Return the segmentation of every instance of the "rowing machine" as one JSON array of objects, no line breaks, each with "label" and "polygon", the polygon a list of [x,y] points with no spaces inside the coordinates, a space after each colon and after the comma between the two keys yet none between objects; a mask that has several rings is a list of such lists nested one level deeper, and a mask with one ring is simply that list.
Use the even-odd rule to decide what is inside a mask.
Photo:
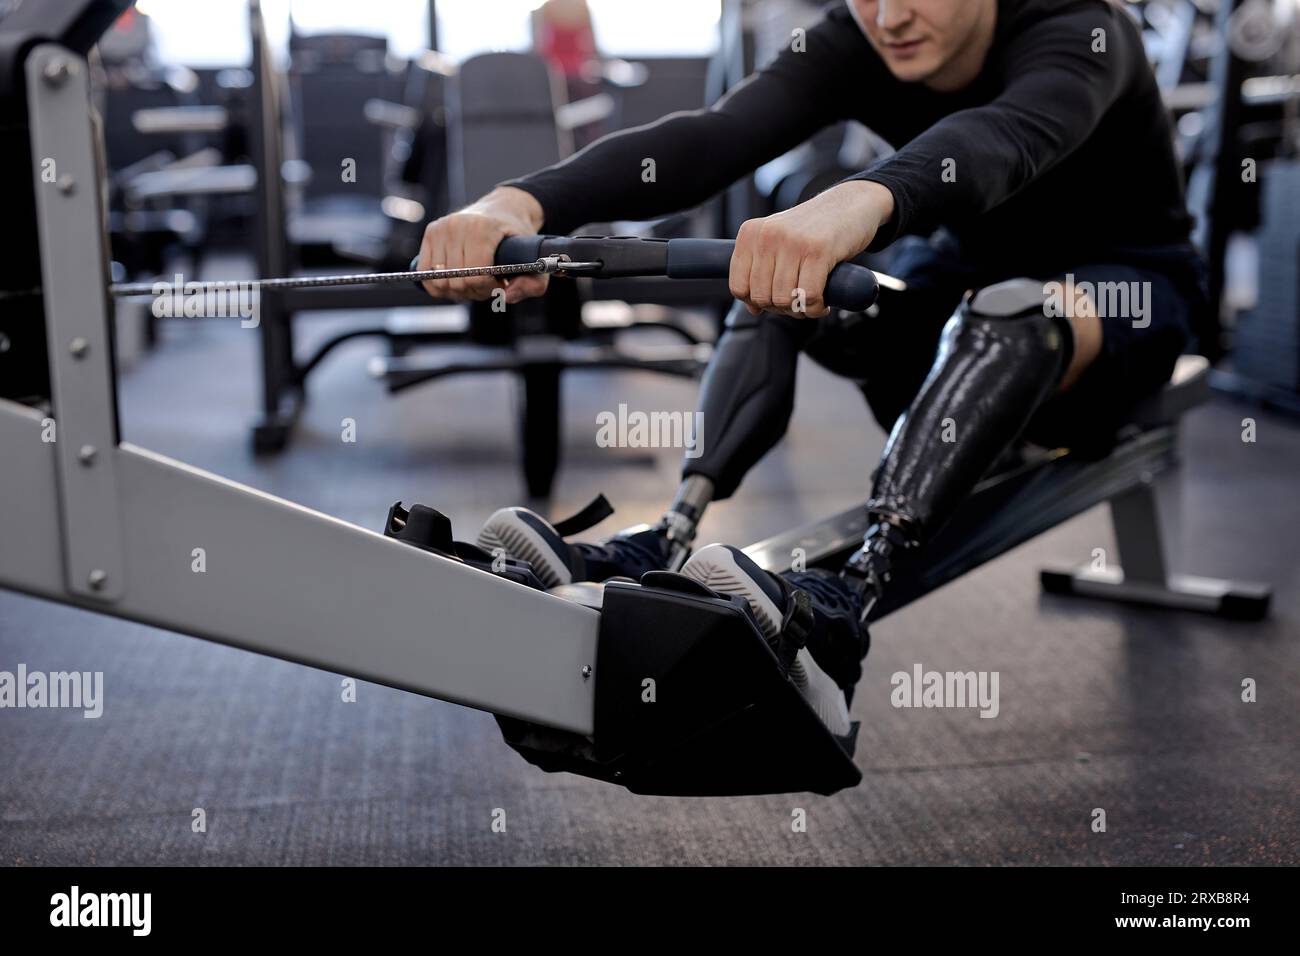
[{"label": "rowing machine", "polygon": [[[4,265],[0,317],[42,331],[39,340],[15,337],[2,355],[5,397],[0,398],[0,587],[459,703],[499,715],[507,739],[542,766],[575,770],[649,793],[830,792],[860,779],[851,759],[782,674],[772,651],[740,605],[669,574],[638,584],[611,585],[603,610],[536,587],[527,569],[451,543],[446,523],[424,510],[395,511],[384,534],[374,533],[122,442],[117,419],[107,255],[98,196],[102,170],[83,54],[98,35],[72,7],[94,9],[99,30],[124,3],[53,0],[23,7],[0,24],[0,59],[12,55],[15,71],[0,70],[0,106],[11,142],[0,158],[31,216],[15,225],[36,255],[12,257]],[[532,264],[568,243],[569,262],[600,262],[606,271],[664,274],[671,270],[726,277],[730,245],[537,238],[512,240],[533,247],[517,260]],[[869,271],[841,265],[852,300],[834,304],[869,303],[876,281]],[[47,43],[56,20],[41,14],[68,14],[76,28]],[[62,186],[41,181],[42,159],[55,158]],[[8,390],[10,370],[26,370],[22,397]],[[195,548],[206,554],[206,571],[195,572]]]}]

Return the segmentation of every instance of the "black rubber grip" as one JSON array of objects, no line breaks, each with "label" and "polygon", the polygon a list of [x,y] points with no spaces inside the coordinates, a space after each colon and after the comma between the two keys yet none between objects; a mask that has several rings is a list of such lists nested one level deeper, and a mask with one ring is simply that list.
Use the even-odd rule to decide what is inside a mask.
[{"label": "black rubber grip", "polygon": [[541,248],[543,241],[552,237],[538,236],[513,236],[503,239],[496,249],[495,265],[508,265],[534,262],[541,257]]},{"label": "black rubber grip", "polygon": [[[668,277],[684,279],[705,278],[728,278],[734,245],[733,240],[679,238],[668,242]],[[824,298],[829,307],[854,312],[864,312],[876,301],[879,286],[871,269],[847,263],[841,263],[832,270],[828,278]]]},{"label": "black rubber grip", "polygon": [[[727,279],[734,246],[734,240],[678,238],[666,241],[616,237],[606,238],[538,236],[509,236],[497,246],[495,261],[497,265],[531,263],[546,255],[569,255],[577,261],[602,261],[606,267],[599,272],[587,273],[595,278],[618,276],[666,276],[679,279]],[[875,275],[870,269],[843,262],[833,269],[828,278],[824,298],[829,307],[850,312],[864,312],[875,302],[879,290]],[[419,257],[413,259],[410,268],[416,272]]]}]

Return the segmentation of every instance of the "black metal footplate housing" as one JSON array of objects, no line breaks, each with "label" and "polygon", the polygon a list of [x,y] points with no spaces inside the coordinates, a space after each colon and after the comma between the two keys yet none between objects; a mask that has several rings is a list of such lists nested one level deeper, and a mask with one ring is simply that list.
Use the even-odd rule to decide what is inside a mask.
[{"label": "black metal footplate housing", "polygon": [[747,613],[742,599],[719,595],[680,575],[657,573],[652,587],[614,581],[605,585],[595,667],[595,730],[590,738],[506,717],[497,718],[506,742],[530,762],[546,771],[565,771],[618,784],[639,795],[708,796],[808,792],[826,795],[858,784],[863,777],[852,760],[858,724],[845,739],[833,736],[783,671],[777,657]]},{"label": "black metal footplate housing", "polygon": [[[841,739],[832,734],[805,700],[738,597],[720,594],[685,576],[669,572],[649,572],[639,585],[627,579],[604,584],[595,664],[588,678],[595,680],[593,733],[590,737],[497,714],[504,740],[531,763],[549,772],[569,772],[617,784],[642,795],[707,796],[808,792],[827,795],[858,784],[862,778],[852,759],[859,724]],[[495,556],[453,538],[450,519],[434,509],[414,503],[408,510],[399,502],[391,507],[383,531],[388,537],[506,577],[524,586],[545,589],[527,562]],[[608,504],[599,499],[583,511],[588,519]],[[583,514],[561,524],[581,522]]]}]

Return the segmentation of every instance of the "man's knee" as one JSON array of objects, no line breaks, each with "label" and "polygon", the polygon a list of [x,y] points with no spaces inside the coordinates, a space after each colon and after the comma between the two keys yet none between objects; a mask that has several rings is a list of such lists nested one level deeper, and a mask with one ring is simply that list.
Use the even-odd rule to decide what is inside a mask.
[{"label": "man's knee", "polygon": [[970,295],[946,326],[937,363],[945,358],[945,351],[961,348],[982,354],[985,361],[1001,362],[1008,373],[1018,370],[1022,374],[1059,380],[1071,363],[1075,349],[1074,329],[1069,318],[1052,307],[1048,292],[1041,281],[1021,278],[1008,280],[979,290]]},{"label": "man's knee", "polygon": [[1045,308],[1043,284],[1032,280],[1013,280],[980,290],[967,298],[945,327],[941,343],[926,381],[894,428],[877,473],[870,509],[885,520],[899,521],[913,528],[918,541],[938,528],[999,455],[1020,433],[1034,411],[1050,396],[1069,363],[1072,345],[1069,321]]}]

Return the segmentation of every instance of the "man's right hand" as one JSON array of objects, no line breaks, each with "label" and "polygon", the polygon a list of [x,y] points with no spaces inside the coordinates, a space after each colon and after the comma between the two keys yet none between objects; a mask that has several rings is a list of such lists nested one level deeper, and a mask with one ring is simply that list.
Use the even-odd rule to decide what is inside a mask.
[{"label": "man's right hand", "polygon": [[[467,207],[429,223],[425,229],[418,256],[418,270],[468,268],[494,264],[497,246],[507,236],[536,234],[542,225],[544,215],[540,204],[530,193],[511,187],[499,187]],[[488,300],[495,289],[506,288],[506,304],[513,304],[523,299],[542,295],[546,291],[549,279],[548,275],[522,275],[506,280],[488,276],[422,282],[426,291],[435,298],[456,301]]]}]

